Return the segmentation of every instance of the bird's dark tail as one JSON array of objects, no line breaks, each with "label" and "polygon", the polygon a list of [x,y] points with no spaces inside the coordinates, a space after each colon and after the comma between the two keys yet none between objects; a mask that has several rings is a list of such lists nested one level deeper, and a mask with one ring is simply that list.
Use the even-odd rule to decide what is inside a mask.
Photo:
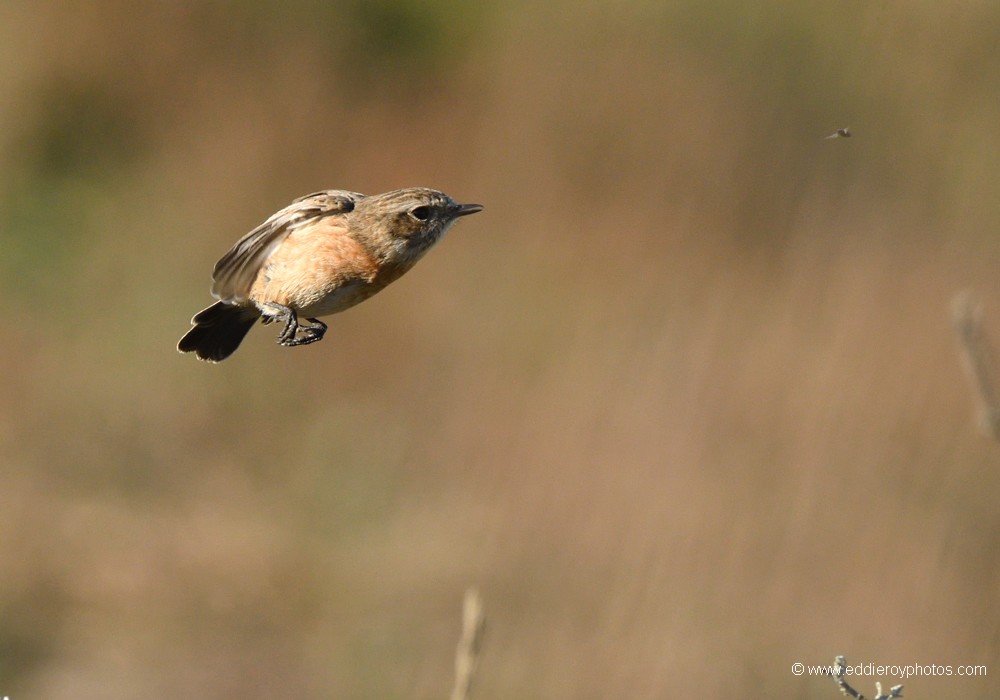
[{"label": "bird's dark tail", "polygon": [[198,313],[191,321],[194,325],[180,340],[176,348],[182,353],[194,352],[199,359],[213,363],[222,361],[235,351],[261,314],[255,307],[238,306],[220,301]]}]

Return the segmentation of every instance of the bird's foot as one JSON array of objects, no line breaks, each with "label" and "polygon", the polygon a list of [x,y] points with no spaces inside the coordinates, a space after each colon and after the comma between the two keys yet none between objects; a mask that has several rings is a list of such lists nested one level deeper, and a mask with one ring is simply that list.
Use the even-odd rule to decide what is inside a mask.
[{"label": "bird's foot", "polygon": [[296,332],[289,338],[281,344],[287,347],[292,347],[301,345],[305,345],[320,341],[328,328],[326,324],[314,318],[308,318],[309,325],[300,324],[296,327]]},{"label": "bird's foot", "polygon": [[285,324],[277,339],[278,344],[287,347],[292,347],[309,344],[321,340],[327,329],[326,324],[314,318],[306,319],[308,324],[301,323],[295,311],[290,307],[273,302],[266,302],[260,306],[264,312],[262,323],[267,324],[277,321],[283,321]]}]

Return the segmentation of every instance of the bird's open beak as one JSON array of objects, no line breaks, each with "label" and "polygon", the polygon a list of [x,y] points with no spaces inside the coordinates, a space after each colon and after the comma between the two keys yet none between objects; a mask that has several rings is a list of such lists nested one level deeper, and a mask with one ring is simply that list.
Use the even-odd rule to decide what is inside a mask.
[{"label": "bird's open beak", "polygon": [[458,217],[477,213],[483,210],[483,206],[478,204],[462,204],[460,205],[456,205],[453,211],[453,216]]}]

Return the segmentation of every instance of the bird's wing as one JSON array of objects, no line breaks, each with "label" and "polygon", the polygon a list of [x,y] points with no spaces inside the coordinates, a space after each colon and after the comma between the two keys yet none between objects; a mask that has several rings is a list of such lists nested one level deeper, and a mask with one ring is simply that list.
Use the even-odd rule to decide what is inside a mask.
[{"label": "bird's wing", "polygon": [[296,228],[328,216],[350,212],[357,201],[365,196],[359,193],[337,190],[328,190],[301,197],[273,215],[238,241],[216,264],[213,273],[212,294],[219,300],[231,303],[245,302],[263,264],[279,244]]}]

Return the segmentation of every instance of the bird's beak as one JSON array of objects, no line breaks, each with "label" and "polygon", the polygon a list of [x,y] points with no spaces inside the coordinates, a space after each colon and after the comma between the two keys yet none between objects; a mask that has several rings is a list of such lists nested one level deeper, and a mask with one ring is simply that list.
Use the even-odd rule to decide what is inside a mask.
[{"label": "bird's beak", "polygon": [[472,214],[477,213],[483,210],[483,206],[478,204],[463,204],[459,205],[455,205],[452,211],[453,217],[459,217]]}]

